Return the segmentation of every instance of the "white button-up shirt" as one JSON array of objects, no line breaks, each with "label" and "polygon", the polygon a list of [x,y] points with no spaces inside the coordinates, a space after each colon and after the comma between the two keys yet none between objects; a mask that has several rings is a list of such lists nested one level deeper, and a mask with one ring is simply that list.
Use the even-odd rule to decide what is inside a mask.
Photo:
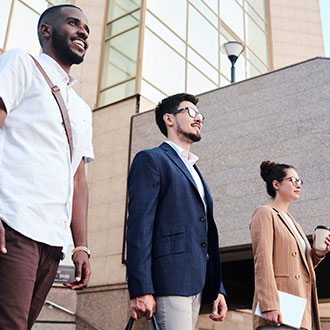
[{"label": "white button-up shirt", "polygon": [[205,213],[207,209],[205,198],[205,193],[203,185],[201,179],[194,166],[197,161],[200,158],[191,152],[189,153],[189,157],[188,159],[188,155],[185,150],[174,143],[175,142],[169,141],[164,141],[167,143],[173,148],[184,163],[194,180],[204,205]]},{"label": "white button-up shirt", "polygon": [[34,240],[54,246],[68,245],[71,241],[70,227],[72,208],[73,184],[73,177],[82,158],[87,162],[93,159],[91,116],[90,107],[73,91],[72,86],[75,80],[67,75],[57,62],[45,54],[41,54],[37,59],[51,79],[59,88],[69,113],[73,137],[73,155],[71,164],[68,142],[59,108],[44,78],[29,55],[22,50],[16,49],[7,52],[0,56],[0,95],[6,107],[7,115],[0,131],[0,218],[15,230]]}]

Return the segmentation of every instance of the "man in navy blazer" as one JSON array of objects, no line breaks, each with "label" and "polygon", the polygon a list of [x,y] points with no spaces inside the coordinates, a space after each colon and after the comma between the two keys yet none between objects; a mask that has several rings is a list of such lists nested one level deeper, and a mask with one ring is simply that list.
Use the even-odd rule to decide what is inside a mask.
[{"label": "man in navy blazer", "polygon": [[200,140],[204,117],[197,108],[198,99],[193,95],[182,93],[168,97],[158,104],[155,110],[156,121],[161,131],[168,139],[157,148],[140,151],[133,160],[128,177],[128,191],[129,197],[127,227],[127,271],[132,313],[134,320],[145,315],[149,320],[154,312],[162,330],[187,330],[194,329],[198,316],[201,303],[213,302],[213,310],[210,318],[216,321],[223,321],[227,311],[224,288],[222,282],[217,230],[213,215],[213,204],[210,191],[195,163],[199,158],[189,151],[191,144]]}]

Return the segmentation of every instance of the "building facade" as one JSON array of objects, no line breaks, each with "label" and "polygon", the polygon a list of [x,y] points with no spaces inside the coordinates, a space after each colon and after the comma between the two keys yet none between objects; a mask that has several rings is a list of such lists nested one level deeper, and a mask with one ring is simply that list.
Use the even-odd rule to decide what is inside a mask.
[{"label": "building facade", "polygon": [[[91,30],[90,47],[83,64],[73,68],[73,76],[78,80],[77,91],[88,103],[93,111],[94,146],[96,160],[88,166],[88,181],[90,193],[89,214],[89,246],[92,252],[91,262],[93,271],[89,288],[76,294],[56,286],[50,294],[49,300],[75,313],[75,316],[61,309],[45,307],[34,329],[57,329],[123,329],[130,313],[127,287],[124,248],[124,227],[126,215],[126,180],[129,164],[134,150],[148,146],[138,142],[149,138],[148,125],[153,125],[152,115],[145,111],[152,109],[164,96],[179,92],[201,94],[201,105],[211,117],[216,116],[208,107],[223,109],[224,104],[227,112],[219,111],[219,120],[224,126],[232,127],[233,132],[226,130],[227,137],[206,135],[200,145],[205,146],[210,141],[217,141],[216,146],[222,153],[223,140],[232,138],[236,128],[233,117],[239,106],[232,101],[240,95],[246,95],[245,101],[252,110],[256,97],[263,98],[265,94],[256,94],[256,84],[266,84],[264,76],[250,80],[246,80],[300,61],[324,54],[318,0],[170,0],[166,1],[158,0],[0,0],[0,53],[18,46],[37,56],[40,51],[36,30],[36,24],[40,13],[50,5],[62,3],[72,3],[82,8],[88,18]],[[238,229],[231,227],[236,223],[232,211],[238,207],[234,205],[233,187],[229,184],[211,186],[218,207],[217,214],[219,219],[232,219],[231,223],[219,222],[221,248],[230,273],[235,271],[235,260],[245,263],[251,277],[251,252],[245,227],[244,245],[235,252],[232,234]],[[246,47],[236,64],[236,78],[243,83],[230,86],[230,62],[221,49],[223,43],[234,40],[241,42]],[[231,310],[225,325],[217,325],[216,329],[247,328],[245,323],[250,321],[248,293],[245,304],[232,306],[243,310]],[[238,114],[252,125],[246,128],[251,133],[257,124],[251,119],[262,115],[258,111],[253,114],[242,111]],[[225,176],[225,168],[230,164],[234,166],[239,160],[233,155],[228,155],[219,172]],[[199,329],[212,328],[209,322],[202,314],[198,324]],[[248,151],[237,147],[236,154],[248,161]],[[205,128],[216,134],[216,128],[210,128],[206,122]],[[145,329],[145,323],[140,322],[137,328]],[[238,287],[233,287],[232,292],[239,295]],[[245,291],[250,282],[241,283]],[[251,174],[255,169],[255,164],[251,161]],[[160,136],[156,136],[152,143],[158,143]],[[274,152],[272,157],[285,157]],[[244,204],[240,212],[246,211]],[[236,297],[229,297],[236,302]]]}]

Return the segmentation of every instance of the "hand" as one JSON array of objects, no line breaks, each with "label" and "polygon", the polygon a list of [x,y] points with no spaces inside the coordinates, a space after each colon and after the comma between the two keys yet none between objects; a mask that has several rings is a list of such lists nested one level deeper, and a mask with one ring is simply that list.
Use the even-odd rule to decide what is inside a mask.
[{"label": "hand", "polygon": [[153,313],[155,313],[156,307],[156,302],[154,297],[150,294],[142,296],[141,296],[131,299],[131,304],[132,316],[134,320],[138,320],[139,319],[144,315],[145,315],[147,319],[151,319]]},{"label": "hand", "polygon": [[3,254],[7,254],[6,244],[5,237],[5,229],[2,223],[1,218],[0,221],[0,252]]},{"label": "hand", "polygon": [[315,240],[316,236],[317,235],[313,234],[313,248],[315,255],[321,258],[325,256],[330,250],[330,233],[326,238],[326,242],[325,240],[326,246],[326,250],[321,250],[315,249]]},{"label": "hand", "polygon": [[268,324],[276,326],[280,326],[282,323],[282,316],[280,312],[281,311],[275,310],[274,311],[264,312],[262,314],[262,320],[263,318],[266,322]]},{"label": "hand", "polygon": [[214,302],[213,305],[212,314],[208,315],[210,316],[208,317],[214,321],[223,321],[225,317],[228,310],[224,295],[220,293],[219,293],[217,298]]},{"label": "hand", "polygon": [[72,259],[75,266],[75,281],[71,283],[67,282],[63,283],[66,287],[72,290],[77,290],[82,289],[87,286],[91,274],[91,270],[88,256],[86,252],[84,251],[78,250],[72,255]]}]

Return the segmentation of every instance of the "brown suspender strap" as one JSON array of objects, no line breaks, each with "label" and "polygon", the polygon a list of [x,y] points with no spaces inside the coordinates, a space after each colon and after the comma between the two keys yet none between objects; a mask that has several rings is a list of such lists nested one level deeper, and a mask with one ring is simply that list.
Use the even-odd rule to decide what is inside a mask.
[{"label": "brown suspender strap", "polygon": [[66,107],[58,86],[53,84],[52,82],[38,61],[31,55],[30,55],[34,61],[37,67],[40,71],[41,72],[50,88],[53,95],[59,107],[63,121],[66,133],[69,146],[70,150],[70,158],[72,162],[73,144],[72,131],[69,118],[68,111]]}]

